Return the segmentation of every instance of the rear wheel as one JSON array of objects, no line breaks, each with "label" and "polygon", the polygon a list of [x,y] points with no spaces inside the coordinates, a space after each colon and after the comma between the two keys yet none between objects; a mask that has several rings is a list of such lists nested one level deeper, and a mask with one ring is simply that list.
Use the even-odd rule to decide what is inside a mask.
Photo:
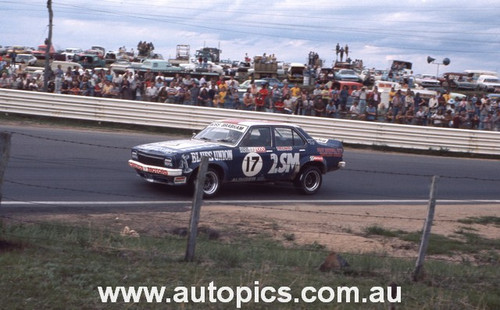
[{"label": "rear wheel", "polygon": [[320,188],[322,183],[322,174],[319,168],[312,166],[308,166],[303,169],[296,180],[295,184],[299,189],[303,193],[309,195],[315,194]]}]

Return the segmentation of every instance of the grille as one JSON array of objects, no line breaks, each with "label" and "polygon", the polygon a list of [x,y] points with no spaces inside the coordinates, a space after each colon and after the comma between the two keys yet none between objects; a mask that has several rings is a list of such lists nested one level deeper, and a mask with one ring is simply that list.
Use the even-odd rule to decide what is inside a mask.
[{"label": "grille", "polygon": [[142,153],[138,153],[138,161],[142,163],[147,165],[164,167],[164,158],[162,157],[150,155]]}]

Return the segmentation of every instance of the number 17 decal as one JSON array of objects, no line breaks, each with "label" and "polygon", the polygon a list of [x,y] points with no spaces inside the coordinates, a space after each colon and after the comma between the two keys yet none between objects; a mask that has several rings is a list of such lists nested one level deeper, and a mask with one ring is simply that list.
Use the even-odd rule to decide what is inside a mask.
[{"label": "number 17 decal", "polygon": [[262,169],[263,164],[263,160],[261,156],[257,153],[248,153],[244,158],[242,164],[242,170],[245,176],[250,177],[257,176],[255,175],[259,174]]}]

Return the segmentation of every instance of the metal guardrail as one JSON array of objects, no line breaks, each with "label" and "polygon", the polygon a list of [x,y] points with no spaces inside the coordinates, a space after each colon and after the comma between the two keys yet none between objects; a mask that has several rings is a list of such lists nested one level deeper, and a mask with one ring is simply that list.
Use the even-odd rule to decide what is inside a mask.
[{"label": "metal guardrail", "polygon": [[0,112],[96,121],[131,124],[193,130],[200,130],[215,119],[234,118],[290,122],[300,125],[314,137],[331,138],[339,139],[345,143],[372,146],[381,146],[417,150],[435,150],[465,153],[491,155],[500,155],[500,132],[404,125],[328,118],[324,117],[304,116],[194,106],[140,101],[136,101],[57,94],[16,90],[0,89]]}]

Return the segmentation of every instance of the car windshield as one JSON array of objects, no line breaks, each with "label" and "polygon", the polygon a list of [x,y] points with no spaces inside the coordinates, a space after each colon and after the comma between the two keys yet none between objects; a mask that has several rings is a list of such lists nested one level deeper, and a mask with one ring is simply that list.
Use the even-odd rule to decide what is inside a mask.
[{"label": "car windshield", "polygon": [[236,144],[240,139],[244,133],[247,129],[247,126],[237,124],[227,123],[213,123],[194,136],[194,139],[215,142],[219,142],[231,144]]}]

